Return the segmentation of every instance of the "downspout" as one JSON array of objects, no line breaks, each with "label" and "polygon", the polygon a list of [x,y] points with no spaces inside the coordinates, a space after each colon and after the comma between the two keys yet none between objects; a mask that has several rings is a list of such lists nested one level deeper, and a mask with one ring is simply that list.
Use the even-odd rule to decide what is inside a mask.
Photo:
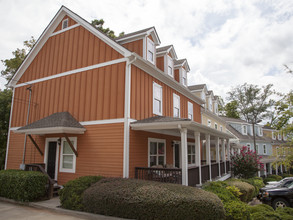
[{"label": "downspout", "polygon": [[125,100],[124,105],[125,103],[124,110],[124,138],[123,157],[123,178],[128,178],[129,176],[129,137],[130,109],[131,81],[131,64],[136,61],[136,57],[134,57],[131,61],[131,55],[126,63],[125,80]]},{"label": "downspout", "polygon": [[[31,97],[32,91],[32,85],[31,85],[26,89],[29,90],[29,99],[28,110],[27,114],[26,125],[28,125],[30,110]],[[27,138],[27,134],[25,134],[24,145],[23,155],[21,167],[19,168],[24,169],[25,167],[25,162],[26,146]]]}]

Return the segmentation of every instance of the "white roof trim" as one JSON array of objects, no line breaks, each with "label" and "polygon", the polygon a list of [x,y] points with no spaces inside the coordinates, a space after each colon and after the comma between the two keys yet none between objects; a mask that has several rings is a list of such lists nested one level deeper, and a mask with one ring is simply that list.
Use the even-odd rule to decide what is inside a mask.
[{"label": "white roof trim", "polygon": [[63,127],[51,127],[47,128],[40,128],[30,129],[20,130],[16,130],[12,131],[15,133],[28,134],[39,134],[37,135],[46,134],[55,134],[59,133],[76,134],[85,134],[83,133],[87,130],[85,128],[81,128]]},{"label": "white roof trim", "polygon": [[48,39],[52,34],[64,17],[66,14],[70,17],[89,31],[97,37],[104,41],[106,43],[124,56],[127,57],[131,55],[131,52],[129,51],[125,48],[109,38],[103,34],[79,16],[68,9],[64,6],[63,5],[40,36],[35,45],[32,49],[28,54],[15,74],[8,84],[9,87],[14,87],[25,71],[29,66]]}]

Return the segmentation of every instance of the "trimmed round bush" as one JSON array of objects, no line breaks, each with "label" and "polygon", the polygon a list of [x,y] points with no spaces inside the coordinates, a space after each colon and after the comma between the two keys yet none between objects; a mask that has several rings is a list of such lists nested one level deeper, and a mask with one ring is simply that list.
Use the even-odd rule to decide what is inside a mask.
[{"label": "trimmed round bush", "polygon": [[84,209],[82,202],[82,196],[83,192],[93,184],[101,180],[103,178],[100,176],[84,176],[78,178],[74,180],[68,181],[64,186],[64,188],[59,191],[60,199],[61,206],[64,208],[74,210],[83,211]]},{"label": "trimmed round bush", "polygon": [[265,186],[265,185],[262,178],[258,177],[254,177],[254,178],[245,179],[241,179],[241,181],[248,183],[254,186],[255,188],[254,194],[253,197],[257,196],[259,192],[259,189]]},{"label": "trimmed round bush", "polygon": [[240,196],[240,200],[244,202],[248,202],[251,201],[254,195],[255,191],[255,187],[247,183],[237,179],[231,179],[225,182],[227,183],[227,184],[232,186],[236,186],[240,191],[243,194],[241,195]]},{"label": "trimmed round bush", "polygon": [[30,201],[34,201],[45,197],[46,193],[46,186],[48,182],[48,177],[40,172],[34,171],[12,170],[2,170],[0,173],[0,196],[3,197],[20,201],[26,202]]},{"label": "trimmed round bush", "polygon": [[93,185],[84,192],[83,197],[84,206],[86,211],[94,213],[112,216],[135,219],[224,219],[224,209],[221,200],[214,194],[197,188],[184,186],[175,184],[171,184],[148,181],[132,179],[112,178],[107,178],[100,181]]},{"label": "trimmed round bush", "polygon": [[232,202],[228,202],[224,203],[225,213],[226,215],[226,219],[236,220],[237,219],[250,219],[250,211],[249,207],[246,203],[239,201],[230,201]]}]

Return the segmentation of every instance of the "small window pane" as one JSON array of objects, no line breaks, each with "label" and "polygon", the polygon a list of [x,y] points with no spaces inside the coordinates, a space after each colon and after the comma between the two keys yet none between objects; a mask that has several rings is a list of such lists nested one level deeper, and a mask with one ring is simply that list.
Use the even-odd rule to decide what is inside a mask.
[{"label": "small window pane", "polygon": [[71,155],[64,155],[63,158],[63,162],[62,167],[68,169],[72,169],[73,167],[73,156]]},{"label": "small window pane", "polygon": [[164,165],[164,156],[159,156],[158,159],[158,164],[160,165]]},{"label": "small window pane", "polygon": [[155,156],[150,156],[150,166],[158,165],[157,164],[157,157]]},{"label": "small window pane", "polygon": [[192,155],[192,164],[195,164],[195,155]]},{"label": "small window pane", "polygon": [[[73,154],[73,152],[70,146],[67,141],[64,141],[63,144],[63,154]],[[72,142],[71,140],[72,144],[73,146],[74,144],[73,140]]]},{"label": "small window pane", "polygon": [[179,117],[179,109],[175,108],[174,109],[174,117]]},{"label": "small window pane", "polygon": [[192,162],[191,155],[188,155],[188,164],[190,164],[192,163],[191,160]]},{"label": "small window pane", "polygon": [[149,61],[153,61],[153,52],[149,51],[148,52],[148,59]]},{"label": "small window pane", "polygon": [[158,154],[164,154],[164,143],[158,143],[159,147],[158,145],[159,150],[158,148]]},{"label": "small window pane", "polygon": [[157,143],[155,142],[151,142],[150,145],[150,154],[153,155],[157,154]]}]

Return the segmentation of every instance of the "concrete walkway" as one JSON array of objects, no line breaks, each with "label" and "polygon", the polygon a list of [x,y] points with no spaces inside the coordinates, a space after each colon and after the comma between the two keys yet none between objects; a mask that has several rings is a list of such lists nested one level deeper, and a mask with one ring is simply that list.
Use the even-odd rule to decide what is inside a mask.
[{"label": "concrete walkway", "polygon": [[13,200],[0,197],[0,220],[19,219],[40,220],[38,219],[47,220],[53,219],[67,220],[87,219],[104,220],[118,220],[122,218],[119,218],[94,214],[83,212],[75,211],[59,208],[60,204],[59,196],[50,200],[40,201],[41,202],[24,203],[18,202]]}]

